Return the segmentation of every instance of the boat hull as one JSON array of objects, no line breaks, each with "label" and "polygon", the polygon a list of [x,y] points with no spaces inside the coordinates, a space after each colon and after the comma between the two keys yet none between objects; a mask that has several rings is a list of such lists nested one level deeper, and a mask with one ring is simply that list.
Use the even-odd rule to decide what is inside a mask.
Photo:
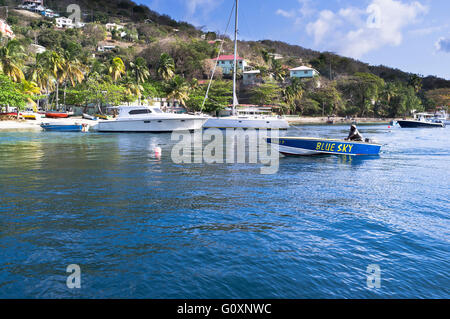
[{"label": "boat hull", "polygon": [[58,112],[46,112],[45,115],[48,118],[68,118],[69,116],[69,114],[68,113]]},{"label": "boat hull", "polygon": [[264,129],[274,129],[285,130],[289,128],[289,125],[287,121],[283,119],[273,118],[262,119],[242,118],[225,118],[211,118],[205,123],[204,128],[217,128],[221,129],[232,128],[241,128]]},{"label": "boat hull", "polygon": [[62,132],[81,132],[86,131],[86,126],[79,124],[69,125],[71,124],[51,124],[45,123],[47,124],[41,124],[41,126],[45,131]]},{"label": "boat hull", "polygon": [[408,120],[398,120],[397,123],[403,128],[440,128],[445,127],[445,124],[443,123],[437,123],[427,122]]},{"label": "boat hull", "polygon": [[281,138],[267,138],[267,142],[273,144],[278,144],[280,153],[287,155],[313,155],[322,154],[345,155],[353,156],[368,155],[378,155],[381,148],[380,144],[340,140],[328,139],[321,139],[302,137],[287,137]]},{"label": "boat hull", "polygon": [[197,118],[191,119],[187,118],[181,119],[152,119],[119,120],[99,121],[96,130],[100,132],[138,132],[155,133],[162,132],[185,131],[189,131],[201,129],[207,118]]}]

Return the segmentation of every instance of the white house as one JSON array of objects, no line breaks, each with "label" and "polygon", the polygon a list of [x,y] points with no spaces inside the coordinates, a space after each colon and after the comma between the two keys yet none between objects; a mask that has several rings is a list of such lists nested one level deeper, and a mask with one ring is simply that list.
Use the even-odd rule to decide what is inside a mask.
[{"label": "white house", "polygon": [[259,79],[260,73],[261,73],[260,70],[252,70],[250,71],[244,71],[243,74],[243,84],[246,85],[252,85],[257,83]]},{"label": "white house", "polygon": [[[218,61],[218,66],[221,67],[223,74],[232,74],[234,66],[234,55],[222,55],[217,58],[213,59],[213,61]],[[237,57],[237,64],[238,62],[237,69],[244,71],[245,71],[245,67],[247,66],[247,62],[242,58],[241,57]]]},{"label": "white house", "polygon": [[283,59],[283,56],[281,54],[275,53],[269,53],[268,55],[274,59],[274,60],[278,60]]},{"label": "white house", "polygon": [[110,52],[117,48],[116,47],[115,45],[99,45],[97,49],[98,52]]},{"label": "white house", "polygon": [[72,19],[63,17],[59,17],[55,19],[57,29],[58,28],[74,28],[75,26]]},{"label": "white house", "polygon": [[67,29],[78,28],[83,28],[85,25],[86,24],[82,22],[78,22],[74,23],[72,19],[63,17],[60,17],[55,19],[57,29],[58,28],[63,28]]},{"label": "white house", "polygon": [[125,26],[114,23],[107,23],[105,26],[107,31],[111,32],[113,30],[121,30],[125,28],[123,27]]},{"label": "white house", "polygon": [[318,71],[312,68],[310,68],[305,66],[301,66],[289,70],[290,72],[290,77],[297,78],[313,78],[320,75]]}]

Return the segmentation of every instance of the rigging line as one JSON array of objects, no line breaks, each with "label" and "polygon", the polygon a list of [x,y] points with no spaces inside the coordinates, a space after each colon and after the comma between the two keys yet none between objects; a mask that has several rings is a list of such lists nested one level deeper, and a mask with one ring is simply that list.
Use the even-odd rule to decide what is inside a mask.
[{"label": "rigging line", "polygon": [[213,78],[219,61],[218,60],[223,50],[223,47],[226,35],[231,21],[235,6],[235,2],[233,2],[233,6],[231,10],[227,25],[224,33],[222,39],[216,61],[213,70],[212,70],[210,79],[206,93],[201,107],[201,111],[203,111],[204,106],[208,98],[208,96],[212,83]]}]

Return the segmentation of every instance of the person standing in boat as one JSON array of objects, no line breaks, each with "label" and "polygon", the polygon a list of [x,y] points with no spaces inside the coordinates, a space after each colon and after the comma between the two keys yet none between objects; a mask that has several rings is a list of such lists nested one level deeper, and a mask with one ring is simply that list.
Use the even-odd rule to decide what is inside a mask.
[{"label": "person standing in boat", "polygon": [[348,137],[344,140],[357,141],[363,141],[363,136],[360,134],[355,125],[351,125],[350,131]]}]

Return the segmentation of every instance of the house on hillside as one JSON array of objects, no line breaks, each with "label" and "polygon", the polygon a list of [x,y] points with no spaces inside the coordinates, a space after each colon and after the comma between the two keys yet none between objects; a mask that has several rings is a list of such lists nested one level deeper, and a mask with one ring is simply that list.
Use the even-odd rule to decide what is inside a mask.
[{"label": "house on hillside", "polygon": [[124,26],[119,24],[113,23],[107,23],[105,26],[107,31],[112,32],[110,31],[116,30],[120,30],[124,29]]},{"label": "house on hillside", "polygon": [[289,70],[290,72],[290,77],[295,78],[313,78],[320,75],[318,71],[312,68],[304,66],[300,66],[300,67],[293,68]]},{"label": "house on hillside", "polygon": [[299,67],[288,70],[290,71],[290,76],[291,78],[310,79],[314,79],[316,88],[320,88],[321,87],[321,83],[319,79],[320,73],[316,70],[312,68],[304,66]]},{"label": "house on hillside", "polygon": [[[213,61],[217,61],[218,63],[218,67],[221,67],[223,74],[228,75],[226,74],[231,74],[233,73],[234,63],[234,55],[222,55],[217,58],[213,59]],[[247,62],[242,58],[241,57],[237,57],[237,68],[241,70],[241,71],[245,71],[245,67],[247,66]]]},{"label": "house on hillside", "polygon": [[114,45],[110,45],[99,43],[99,45],[97,49],[98,52],[110,52],[115,50],[116,48],[116,46]]},{"label": "house on hillside", "polygon": [[22,3],[23,6],[31,5],[32,6],[38,6],[38,5],[42,6],[44,5],[44,1],[42,0],[23,0]]},{"label": "house on hillside", "polygon": [[274,60],[278,60],[283,59],[283,56],[281,54],[275,53],[269,53],[268,55],[274,59]]},{"label": "house on hillside", "polygon": [[252,70],[250,71],[244,71],[243,74],[243,84],[246,85],[254,85],[261,82],[260,71],[261,70]]},{"label": "house on hillside", "polygon": [[15,37],[14,33],[11,28],[4,20],[0,19],[0,33],[4,36],[8,38],[12,39]]},{"label": "house on hillside", "polygon": [[55,19],[57,29],[58,28],[63,29],[82,28],[86,25],[82,22],[78,22],[74,23],[72,19],[63,17],[60,17]]}]

